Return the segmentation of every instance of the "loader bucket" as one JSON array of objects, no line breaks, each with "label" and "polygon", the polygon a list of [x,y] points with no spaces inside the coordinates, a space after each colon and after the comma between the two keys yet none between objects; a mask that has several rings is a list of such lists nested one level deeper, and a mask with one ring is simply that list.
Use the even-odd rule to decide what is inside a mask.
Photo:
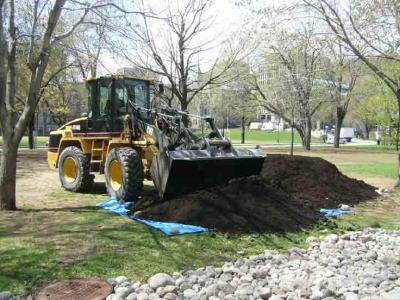
[{"label": "loader bucket", "polygon": [[154,184],[158,191],[161,199],[167,200],[179,195],[214,186],[224,183],[234,178],[243,177],[260,174],[261,169],[265,159],[265,154],[256,149],[243,149],[234,151],[237,153],[225,153],[212,156],[208,150],[187,150],[165,151],[153,158],[152,164],[150,169]]}]

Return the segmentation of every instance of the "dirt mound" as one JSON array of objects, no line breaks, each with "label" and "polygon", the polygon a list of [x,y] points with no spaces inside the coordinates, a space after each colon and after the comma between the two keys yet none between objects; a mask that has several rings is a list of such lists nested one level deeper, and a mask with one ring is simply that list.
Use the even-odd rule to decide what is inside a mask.
[{"label": "dirt mound", "polygon": [[157,198],[154,194],[144,195],[143,199],[132,208],[140,217],[163,221],[168,221],[203,226],[225,232],[254,232],[277,231],[292,231],[312,225],[320,216],[317,212],[317,208],[336,208],[340,203],[353,204],[378,197],[375,188],[361,181],[349,178],[341,173],[334,165],[320,158],[311,157],[280,155],[268,155],[260,176],[254,176],[232,180],[226,184],[216,187],[181,196],[166,202],[154,203]]},{"label": "dirt mound", "polygon": [[311,208],[304,207],[304,205],[286,193],[270,186],[265,183],[261,176],[251,176],[251,177],[232,180],[227,184],[186,195],[142,209],[144,203],[138,204],[133,210],[141,210],[140,217],[164,221],[170,221],[202,226],[226,232],[248,232],[296,230],[311,225],[317,220],[318,216]]},{"label": "dirt mound", "polygon": [[316,157],[294,156],[275,154],[271,154],[267,156],[261,175],[267,183],[271,184],[294,196],[306,204],[314,208],[335,208],[342,203],[352,205],[356,204],[362,201],[370,200],[375,198],[379,195],[375,192],[375,187],[369,185],[362,181],[347,177],[339,171],[335,165],[321,158]]}]

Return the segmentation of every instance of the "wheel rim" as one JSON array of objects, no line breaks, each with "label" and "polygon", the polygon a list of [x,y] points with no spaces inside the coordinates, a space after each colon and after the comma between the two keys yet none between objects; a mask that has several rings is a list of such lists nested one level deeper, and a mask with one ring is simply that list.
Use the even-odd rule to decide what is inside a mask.
[{"label": "wheel rim", "polygon": [[63,165],[63,175],[66,182],[71,183],[75,181],[77,177],[77,169],[78,171],[77,165],[75,161],[72,157],[68,157],[64,160]]},{"label": "wheel rim", "polygon": [[113,160],[110,164],[109,169],[109,180],[111,187],[114,191],[118,191],[121,187],[123,182],[122,178],[123,178],[122,174],[122,170],[118,161],[117,160]]}]

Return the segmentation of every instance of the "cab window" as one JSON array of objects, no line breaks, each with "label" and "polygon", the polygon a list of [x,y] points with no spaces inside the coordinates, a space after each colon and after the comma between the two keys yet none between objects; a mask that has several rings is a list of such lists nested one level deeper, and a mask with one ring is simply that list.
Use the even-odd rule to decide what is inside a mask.
[{"label": "cab window", "polygon": [[128,98],[127,97],[127,91],[124,85],[120,84],[117,84],[115,91],[116,104],[116,108],[117,112],[122,113],[126,113],[127,103]]},{"label": "cab window", "polygon": [[109,98],[109,90],[108,85],[104,84],[103,83],[100,87],[100,99],[99,103],[100,113],[101,116],[106,115],[111,115],[111,102]]}]

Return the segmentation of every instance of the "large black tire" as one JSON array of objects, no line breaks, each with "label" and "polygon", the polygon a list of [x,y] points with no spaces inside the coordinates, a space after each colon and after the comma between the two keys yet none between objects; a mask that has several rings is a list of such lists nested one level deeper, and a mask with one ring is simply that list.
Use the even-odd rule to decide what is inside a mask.
[{"label": "large black tire", "polygon": [[126,147],[121,148],[115,148],[111,150],[107,157],[104,170],[107,190],[110,196],[114,197],[121,202],[133,202],[137,200],[142,193],[144,176],[142,163],[139,155],[134,149]]},{"label": "large black tire", "polygon": [[69,191],[76,192],[81,192],[89,190],[93,184],[93,180],[94,176],[90,174],[90,160],[79,148],[74,146],[71,146],[64,149],[61,154],[58,163],[58,169],[60,181],[63,188]]}]

